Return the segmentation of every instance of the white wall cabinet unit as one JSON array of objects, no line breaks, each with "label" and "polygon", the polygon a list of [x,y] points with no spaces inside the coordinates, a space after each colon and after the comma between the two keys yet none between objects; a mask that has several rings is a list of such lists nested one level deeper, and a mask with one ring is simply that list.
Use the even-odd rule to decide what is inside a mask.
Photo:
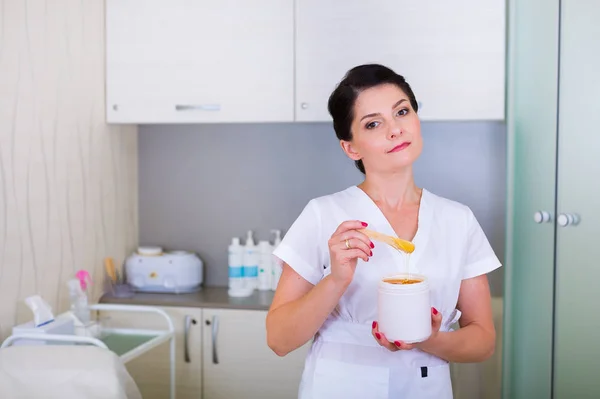
[{"label": "white wall cabinet unit", "polygon": [[[201,333],[202,309],[185,307],[164,307],[162,308],[171,317],[175,330],[176,355],[175,359],[176,379],[176,399],[201,399],[202,385],[201,373],[202,357]],[[138,386],[144,399],[163,399],[169,397],[170,378],[169,369],[169,343],[159,346],[126,364],[127,369]],[[109,312],[103,316],[110,327],[121,327],[147,329],[162,329],[166,328],[164,319],[151,315],[143,313]]]},{"label": "white wall cabinet unit", "polygon": [[296,0],[296,121],[330,121],[326,103],[329,95],[348,70],[357,65],[367,63],[380,63],[390,67],[407,79],[421,105],[420,116],[423,120],[504,120],[505,52],[505,0],[466,0],[461,2],[392,0],[347,0],[342,3],[335,0]]},{"label": "white wall cabinet unit", "polygon": [[106,0],[106,110],[108,123],[201,123],[224,122],[272,122],[293,120],[293,2],[276,0]]},{"label": "white wall cabinet unit", "polygon": [[330,121],[326,103],[330,93],[350,68],[363,63],[383,63],[404,76],[411,85],[421,105],[419,114],[423,120],[503,120],[505,92],[505,0],[480,0],[417,2],[406,0],[349,0],[342,2],[334,0],[168,0],[106,0],[107,117],[108,123],[182,123]]},{"label": "white wall cabinet unit", "polygon": [[266,344],[266,311],[222,309],[203,309],[203,358],[203,399],[257,398],[266,399],[274,399],[297,398],[299,385],[304,365],[304,361],[310,343],[283,357],[276,356]]}]

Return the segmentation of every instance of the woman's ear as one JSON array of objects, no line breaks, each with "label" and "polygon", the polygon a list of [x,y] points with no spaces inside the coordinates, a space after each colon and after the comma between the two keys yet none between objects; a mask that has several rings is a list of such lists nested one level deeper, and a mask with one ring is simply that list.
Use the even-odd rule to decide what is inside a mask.
[{"label": "woman's ear", "polygon": [[343,150],[349,158],[355,161],[359,160],[362,158],[361,156],[355,149],[351,142],[348,141],[340,140],[340,144]]}]

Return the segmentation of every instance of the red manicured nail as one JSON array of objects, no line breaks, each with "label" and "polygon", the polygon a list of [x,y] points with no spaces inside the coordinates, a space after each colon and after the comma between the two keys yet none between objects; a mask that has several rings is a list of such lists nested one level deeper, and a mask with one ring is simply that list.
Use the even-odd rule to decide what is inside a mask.
[{"label": "red manicured nail", "polygon": [[377,339],[380,340],[381,338],[381,334],[379,333],[375,333]]},{"label": "red manicured nail", "polygon": [[437,315],[438,313],[437,309],[434,307],[433,306],[433,310],[432,310],[434,315]]},{"label": "red manicured nail", "polygon": [[367,223],[363,222],[360,223],[365,227],[368,225]]},{"label": "red manicured nail", "polygon": [[398,341],[394,341],[394,343],[397,347],[401,347],[401,343]]},{"label": "red manicured nail", "polygon": [[374,248],[374,245],[371,241],[370,246],[372,248]]},{"label": "red manicured nail", "polygon": [[375,321],[373,321],[372,325],[372,329],[375,329],[377,326],[377,322]]},{"label": "red manicured nail", "polygon": [[373,256],[373,252],[371,250],[370,252],[370,256]]}]

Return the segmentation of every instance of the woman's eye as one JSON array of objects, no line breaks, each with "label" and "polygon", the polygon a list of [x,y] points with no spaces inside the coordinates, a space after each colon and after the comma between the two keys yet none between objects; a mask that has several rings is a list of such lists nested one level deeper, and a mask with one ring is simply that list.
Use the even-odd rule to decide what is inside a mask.
[{"label": "woman's eye", "polygon": [[372,129],[376,127],[377,125],[378,127],[379,122],[375,121],[371,121],[373,122],[369,122],[365,127],[368,129]]},{"label": "woman's eye", "polygon": [[398,111],[398,115],[402,116],[406,115],[409,111],[407,108],[403,108]]}]

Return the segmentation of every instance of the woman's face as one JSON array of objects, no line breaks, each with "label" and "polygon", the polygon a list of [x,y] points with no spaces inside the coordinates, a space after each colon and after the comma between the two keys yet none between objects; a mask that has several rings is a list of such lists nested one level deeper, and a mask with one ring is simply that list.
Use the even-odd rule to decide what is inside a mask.
[{"label": "woman's face", "polygon": [[357,97],[354,108],[354,119],[351,126],[352,136],[352,141],[348,142],[342,141],[342,146],[349,157],[354,160],[362,159],[365,169],[369,172],[394,172],[410,166],[419,156],[422,150],[422,141],[419,118],[410,103],[408,96],[397,86],[393,84],[383,84],[362,91]]}]

